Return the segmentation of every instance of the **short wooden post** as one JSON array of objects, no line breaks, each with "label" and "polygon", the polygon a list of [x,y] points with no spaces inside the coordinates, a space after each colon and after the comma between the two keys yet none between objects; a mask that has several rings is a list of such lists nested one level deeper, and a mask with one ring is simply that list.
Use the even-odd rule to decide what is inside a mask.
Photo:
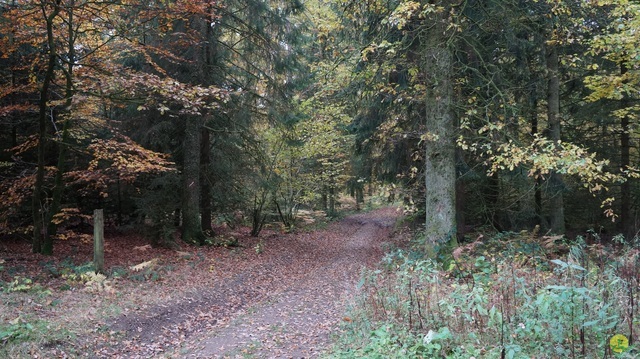
[{"label": "short wooden post", "polygon": [[95,209],[94,212],[94,268],[96,273],[104,273],[104,222],[103,209]]}]

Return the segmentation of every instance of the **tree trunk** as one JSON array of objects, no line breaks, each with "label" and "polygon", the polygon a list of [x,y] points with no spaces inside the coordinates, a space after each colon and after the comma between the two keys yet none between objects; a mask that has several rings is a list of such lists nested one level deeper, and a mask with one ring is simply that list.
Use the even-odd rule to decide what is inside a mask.
[{"label": "tree trunk", "polygon": [[[208,129],[202,127],[202,141],[200,150],[201,172],[200,176],[201,180],[201,228],[204,233],[212,232],[212,196],[210,176],[211,158],[211,134]],[[213,69],[217,62],[217,51],[216,46],[220,32],[211,25],[215,18],[215,11],[212,3],[208,3],[206,15],[202,19],[201,24],[204,30],[204,36],[206,40],[202,49],[201,58],[204,68],[200,67],[203,72],[203,79],[205,79],[205,83],[210,85],[216,83],[215,79],[216,73]]]},{"label": "tree trunk", "polygon": [[488,184],[486,190],[484,194],[486,206],[486,210],[488,214],[488,219],[492,227],[498,232],[502,232],[504,229],[498,219],[499,203],[500,195],[501,191],[500,186],[501,181],[498,173],[494,172],[491,176],[488,177]]},{"label": "tree trunk", "polygon": [[63,176],[65,171],[64,166],[67,155],[67,145],[69,134],[70,119],[65,119],[63,127],[63,131],[61,141],[58,146],[59,148],[58,160],[51,203],[46,213],[44,226],[48,227],[43,239],[43,244],[42,253],[52,254],[53,250],[53,237],[57,231],[57,225],[54,223],[53,218],[58,212],[60,208],[65,185]]},{"label": "tree trunk", "polygon": [[356,204],[357,210],[360,210],[361,208],[361,204],[365,203],[364,202],[364,191],[363,184],[360,182],[358,182],[355,190],[356,200]]},{"label": "tree trunk", "polygon": [[[635,222],[632,209],[632,196],[631,192],[632,184],[632,178],[627,175],[626,181],[622,183],[620,187],[621,195],[621,201],[619,229],[627,240],[632,240],[636,234]],[[620,168],[624,171],[629,169],[630,163],[630,150],[631,146],[630,135],[630,120],[628,115],[625,115],[620,118],[621,123],[620,146]],[[630,105],[628,96],[624,95],[620,103],[620,109],[627,109]],[[624,77],[628,70],[624,63],[620,65],[620,74]]]},{"label": "tree trunk", "polygon": [[455,163],[454,120],[452,112],[453,88],[452,84],[453,68],[453,55],[446,42],[448,37],[446,32],[448,11],[444,10],[436,16],[435,23],[427,35],[427,39],[425,55],[425,72],[427,76],[426,113],[426,126],[428,133],[428,139],[426,147],[425,166],[426,201],[426,237],[427,253],[434,255],[434,247],[444,244],[448,244],[452,247],[457,245],[456,234],[456,178]]},{"label": "tree trunk", "polygon": [[211,194],[211,187],[209,179],[209,170],[211,158],[210,153],[210,132],[204,128],[202,130],[200,158],[201,170],[200,176],[201,180],[201,227],[203,232],[212,231],[212,217]]},{"label": "tree trunk", "polygon": [[328,210],[328,189],[326,185],[323,185],[321,192],[321,202],[322,208],[326,213]]},{"label": "tree trunk", "polygon": [[68,47],[67,51],[69,60],[67,64],[65,91],[64,119],[62,133],[58,147],[58,159],[51,204],[45,219],[45,224],[48,229],[43,244],[43,253],[53,253],[53,237],[57,231],[57,227],[53,220],[53,216],[57,214],[60,209],[63,194],[65,186],[64,179],[65,164],[68,151],[67,145],[69,137],[71,122],[70,116],[73,97],[74,96],[73,77],[75,55],[74,17],[73,19],[74,1],[71,1],[68,11]]},{"label": "tree trunk", "polygon": [[257,193],[254,198],[254,204],[252,212],[252,225],[251,236],[257,237],[261,231],[265,221],[266,217],[263,213],[263,208],[266,201],[266,191],[263,191],[259,199]]},{"label": "tree trunk", "polygon": [[[328,212],[330,216],[334,216],[336,213],[336,200],[335,187],[332,183],[329,187],[328,194]],[[332,182],[333,184],[333,180],[332,178]]]},{"label": "tree trunk", "polygon": [[464,211],[466,196],[466,187],[464,182],[459,179],[456,183],[456,206],[455,210],[456,216],[455,218],[456,222],[456,235],[458,243],[464,240],[465,231],[465,220]]},{"label": "tree trunk", "polygon": [[[534,179],[534,204],[535,224],[541,227],[544,222],[543,220],[542,209],[542,197],[541,180],[539,176]],[[533,137],[539,133],[538,113],[537,111],[538,103],[537,96],[534,95],[530,111],[531,121],[531,133]]]},{"label": "tree trunk", "polygon": [[[560,110],[559,85],[559,59],[557,46],[552,44],[547,47],[546,61],[548,81],[547,104],[548,105],[547,112],[550,139],[557,144],[561,139]],[[561,175],[553,170],[549,177],[550,199],[550,229],[553,234],[565,234],[564,209],[563,195],[564,187],[564,183]]]},{"label": "tree trunk", "polygon": [[53,80],[57,54],[56,54],[54,34],[53,33],[54,20],[60,11],[59,0],[55,4],[52,13],[46,17],[46,23],[48,50],[49,53],[47,66],[40,91],[39,107],[38,126],[37,169],[32,201],[32,214],[34,224],[32,250],[35,253],[52,254],[49,247],[46,252],[43,246],[44,240],[47,236],[47,227],[45,219],[47,215],[46,208],[46,195],[44,191],[45,159],[45,148],[47,141],[47,115],[50,86]]},{"label": "tree trunk", "polygon": [[186,123],[183,146],[184,165],[183,168],[183,179],[182,214],[183,218],[182,225],[182,238],[185,242],[192,243],[204,244],[205,237],[202,231],[200,215],[200,159],[202,118],[198,116],[189,116],[185,118]]}]

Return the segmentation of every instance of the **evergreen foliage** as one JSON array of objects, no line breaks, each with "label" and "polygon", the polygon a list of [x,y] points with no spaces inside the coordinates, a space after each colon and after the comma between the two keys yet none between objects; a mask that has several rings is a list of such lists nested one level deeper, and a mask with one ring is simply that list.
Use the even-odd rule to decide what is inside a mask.
[{"label": "evergreen foliage", "polygon": [[[69,212],[87,217],[95,207],[105,207],[116,225],[171,217],[162,232],[182,230],[183,239],[204,244],[215,218],[249,218],[256,236],[266,221],[279,221],[292,229],[298,208],[324,209],[333,216],[340,208],[340,194],[352,194],[360,207],[368,194],[385,193],[390,200],[400,200],[419,226],[442,204],[454,219],[433,234],[434,240],[465,239],[467,229],[489,227],[499,230],[541,229],[562,233],[597,228],[631,238],[637,233],[637,77],[637,4],[626,1],[546,1],[432,2],[401,0],[334,1],[238,0],[221,3],[204,1],[149,3],[46,1],[37,3],[15,0],[0,4],[0,86],[2,234],[32,236],[34,251],[50,253],[53,239],[75,225]],[[447,68],[434,69],[444,59],[451,59]],[[443,167],[434,167],[434,158],[444,158]],[[180,194],[174,189],[176,175],[180,178]],[[170,186],[156,184],[172,178]]]}]

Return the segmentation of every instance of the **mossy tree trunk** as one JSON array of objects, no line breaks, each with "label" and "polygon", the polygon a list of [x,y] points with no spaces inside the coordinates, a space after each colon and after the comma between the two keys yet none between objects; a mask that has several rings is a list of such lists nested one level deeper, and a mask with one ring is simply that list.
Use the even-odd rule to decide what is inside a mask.
[{"label": "mossy tree trunk", "polygon": [[448,244],[452,247],[457,245],[456,232],[456,182],[454,133],[455,123],[452,110],[453,90],[452,78],[453,74],[453,54],[447,43],[449,38],[447,30],[448,2],[444,1],[439,4],[446,9],[434,15],[434,25],[429,30],[426,36],[425,63],[425,72],[427,77],[426,110],[426,118],[427,140],[425,162],[426,208],[426,235],[427,253],[434,254],[434,247]]}]

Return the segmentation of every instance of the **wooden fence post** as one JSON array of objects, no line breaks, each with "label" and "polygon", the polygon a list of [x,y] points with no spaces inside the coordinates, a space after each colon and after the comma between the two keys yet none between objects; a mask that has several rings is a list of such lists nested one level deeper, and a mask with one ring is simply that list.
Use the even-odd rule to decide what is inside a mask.
[{"label": "wooden fence post", "polygon": [[94,212],[94,268],[96,273],[104,273],[104,222],[103,209],[95,209]]}]

